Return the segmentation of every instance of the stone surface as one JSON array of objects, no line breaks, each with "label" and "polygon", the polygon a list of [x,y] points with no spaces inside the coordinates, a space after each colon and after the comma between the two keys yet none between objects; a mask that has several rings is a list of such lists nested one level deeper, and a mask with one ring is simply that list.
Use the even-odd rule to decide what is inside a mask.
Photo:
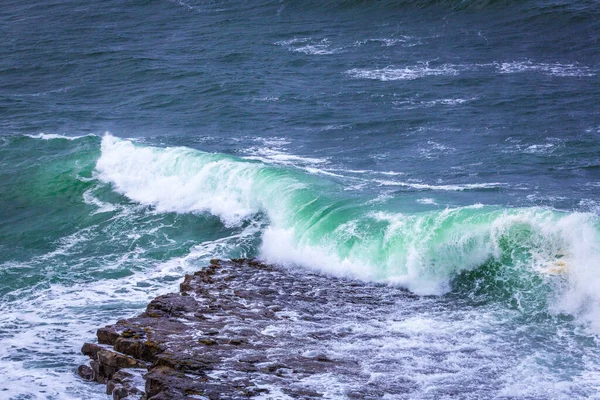
[{"label": "stone surface", "polygon": [[[330,349],[341,341],[362,340],[360,335],[353,336],[351,324],[362,319],[371,307],[391,306],[399,299],[409,300],[415,297],[404,291],[387,288],[385,296],[379,295],[381,285],[353,285],[353,281],[331,278],[305,272],[297,275],[288,270],[263,264],[255,260],[238,259],[229,261],[212,260],[206,268],[186,276],[180,286],[181,292],[157,296],[140,316],[124,320],[98,330],[98,344],[85,343],[81,351],[91,358],[90,367],[80,366],[79,373],[83,378],[107,384],[107,391],[114,399],[137,398],[150,400],[190,398],[207,399],[238,399],[270,394],[277,398],[321,398],[328,389],[318,382],[332,376],[350,381],[361,374],[360,362],[355,359],[340,356]],[[341,396],[358,398],[377,398],[385,392],[378,388],[360,384]],[[400,379],[399,388],[394,387],[386,393],[401,392],[407,383]]]}]

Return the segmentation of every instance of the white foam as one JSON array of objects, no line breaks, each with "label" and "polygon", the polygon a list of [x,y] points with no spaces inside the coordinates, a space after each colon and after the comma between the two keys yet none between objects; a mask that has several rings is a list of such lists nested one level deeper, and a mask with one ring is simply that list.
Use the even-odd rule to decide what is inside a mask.
[{"label": "white foam", "polygon": [[417,200],[418,203],[426,205],[437,205],[437,202],[432,198],[422,198]]},{"label": "white foam", "polygon": [[304,170],[309,173],[318,175],[322,175],[339,178],[345,178],[345,176],[343,175],[338,174],[322,169],[311,167],[305,167]]},{"label": "white foam", "polygon": [[314,167],[329,163],[329,159],[302,156],[291,154],[286,146],[292,142],[284,138],[272,137],[270,138],[253,138],[254,141],[260,142],[260,146],[252,147],[248,148],[245,152],[246,154],[245,159],[262,161],[269,164],[289,166],[294,166],[299,168],[308,167]]},{"label": "white foam", "polygon": [[259,384],[255,386],[260,389],[264,389],[267,391],[252,397],[255,399],[258,400],[293,400],[294,398],[284,393],[281,388],[272,385],[266,384]]},{"label": "white foam", "polygon": [[58,134],[54,134],[38,133],[40,134],[32,135],[27,134],[23,136],[26,136],[35,139],[49,140],[53,140],[57,139],[62,140],[67,140],[71,141],[87,137],[89,137],[98,136],[94,134],[90,134],[75,136],[70,136]]},{"label": "white foam", "polygon": [[529,61],[515,61],[511,62],[505,62],[497,64],[497,67],[500,73],[507,74],[530,72],[539,72],[548,75],[563,77],[588,77],[596,75],[589,67],[581,66],[576,64],[546,63],[536,63]]},{"label": "white foam", "polygon": [[[100,326],[140,313],[150,299],[167,292],[176,292],[180,277],[205,265],[211,257],[226,258],[233,248],[245,246],[245,242],[252,239],[260,227],[254,223],[250,225],[237,234],[217,240],[200,243],[193,247],[187,255],[170,259],[161,263],[145,256],[145,251],[153,251],[152,247],[145,249],[137,248],[123,253],[92,256],[97,271],[87,278],[76,277],[69,283],[53,283],[47,286],[40,285],[11,292],[11,299],[0,304],[0,324],[3,328],[0,337],[0,390],[6,389],[0,397],[43,399],[51,398],[70,399],[106,399],[103,389],[96,384],[88,383],[77,377],[73,368],[88,361],[80,352],[82,343],[94,340],[96,329]],[[82,255],[91,243],[99,239],[90,230],[104,229],[96,225],[61,240],[57,249],[28,262],[23,267],[54,265],[64,263],[64,255],[69,255],[72,260],[68,266],[72,274],[85,267],[87,255]],[[101,278],[103,272],[130,267],[130,274],[117,279]],[[120,227],[127,217],[122,215],[114,218],[114,224]],[[148,228],[138,226],[146,236],[157,227],[153,226]],[[112,240],[120,242],[124,239],[118,234]],[[0,268],[15,267],[11,265],[1,265]],[[107,250],[115,247],[108,244]]]},{"label": "white foam", "polygon": [[[485,243],[485,235],[481,236],[479,232],[461,233],[462,237],[453,237],[449,243],[440,244],[440,249],[432,249],[431,237],[435,234],[435,227],[453,216],[458,210],[447,210],[436,217],[427,216],[423,218],[408,215],[377,213],[367,216],[365,221],[353,221],[340,225],[332,232],[316,242],[304,238],[292,229],[284,229],[271,226],[265,231],[261,248],[261,255],[270,262],[293,266],[298,264],[339,276],[357,278],[362,280],[387,282],[403,286],[418,294],[441,294],[448,290],[449,277],[463,268],[473,268],[482,264],[492,252],[490,245]],[[369,237],[363,225],[372,225],[369,219],[385,222],[385,236],[378,238]],[[429,260],[447,246],[447,250],[458,251],[454,258],[448,257],[443,263],[433,266]],[[480,247],[472,249],[468,242],[476,240]],[[356,243],[350,249],[344,249],[343,244],[350,242]],[[461,252],[462,246],[469,246],[469,252]]]},{"label": "white foam", "polygon": [[[598,215],[600,214],[600,201],[599,201],[595,199],[581,199],[579,203],[580,211],[586,212],[590,212],[594,213]],[[600,184],[600,182],[597,183]]]},{"label": "white foam", "polygon": [[585,129],[585,132],[588,133],[600,133],[600,126],[596,127],[592,127]]},{"label": "white foam", "polygon": [[577,316],[581,320],[589,324],[595,332],[600,332],[600,293],[597,288],[600,281],[600,238],[598,222],[593,214],[575,213],[559,221],[553,228],[564,238],[566,258],[566,284],[556,291],[554,300],[551,305],[551,310],[556,313],[566,313]]},{"label": "white foam", "polygon": [[342,50],[339,48],[332,48],[329,40],[325,38],[320,40],[311,38],[297,38],[289,40],[279,41],[274,44],[285,47],[288,51],[297,52],[309,55],[327,55],[334,54]]},{"label": "white foam", "polygon": [[335,125],[328,125],[321,129],[324,131],[331,131],[352,129],[352,125],[350,124],[339,124]]},{"label": "white foam", "polygon": [[355,46],[361,46],[372,43],[380,45],[384,47],[390,47],[398,45],[402,45],[404,47],[410,47],[415,46],[421,43],[420,39],[414,37],[406,36],[399,36],[401,37],[385,38],[379,38],[360,40],[355,42]]},{"label": "white foam", "polygon": [[86,190],[83,194],[83,199],[84,203],[97,207],[97,210],[93,213],[96,214],[115,211],[117,208],[115,205],[102,201],[96,197],[95,197],[93,192],[93,188]]},{"label": "white foam", "polygon": [[525,154],[526,153],[537,154],[546,154],[551,153],[555,145],[551,143],[545,143],[547,144],[535,145],[531,145],[524,149]]},{"label": "white foam", "polygon": [[402,175],[406,174],[402,172],[390,171],[381,171],[383,172],[378,172],[383,175],[394,176]]},{"label": "white foam", "polygon": [[424,157],[430,159],[438,158],[441,154],[442,155],[452,154],[456,152],[456,149],[450,146],[446,145],[430,140],[428,140],[427,143],[419,148],[419,153]]},{"label": "white foam", "polygon": [[520,140],[511,138],[508,138],[506,141],[513,144],[509,148],[502,151],[508,153],[520,153],[538,155],[551,155],[557,150],[561,149],[565,147],[564,141],[559,138],[549,137],[542,143],[533,143],[535,144],[524,143]]},{"label": "white foam", "polygon": [[252,148],[246,151],[251,155],[246,156],[245,159],[255,160],[259,160],[267,163],[283,165],[300,166],[310,164],[315,165],[328,163],[328,159],[322,159],[311,157],[304,157],[292,154],[286,153],[285,150],[265,147],[260,148]]},{"label": "white foam", "polygon": [[60,88],[45,91],[33,93],[21,94],[15,94],[12,96],[19,97],[38,97],[45,96],[51,94],[67,92],[79,86],[77,85],[71,85],[73,86],[68,86]]},{"label": "white foam", "polygon": [[393,105],[400,106],[405,109],[428,108],[438,106],[438,105],[453,106],[459,105],[476,100],[476,98],[442,98],[444,99],[439,99],[427,101],[408,100],[402,101],[392,101]]},{"label": "white foam", "polygon": [[539,362],[547,356],[539,351],[521,360],[518,364],[507,370],[501,379],[504,385],[499,392],[500,397],[515,398],[548,398],[568,400],[574,398],[574,394],[580,390],[582,382],[578,379],[571,381],[563,379],[558,379],[549,367]]},{"label": "white foam", "polygon": [[255,214],[261,210],[260,197],[255,196],[254,180],[259,178],[263,165],[258,163],[242,163],[185,148],[173,148],[159,149],[148,147],[136,147],[132,142],[105,135],[102,140],[102,152],[96,166],[98,177],[103,181],[112,183],[117,191],[140,203],[153,205],[158,212],[209,212],[220,217],[227,225],[235,225]]},{"label": "white foam", "polygon": [[405,175],[405,172],[389,171],[380,171],[364,169],[362,170],[351,169],[339,168],[328,168],[327,171],[334,171],[347,174],[351,174],[366,175],[364,174],[375,175],[396,176]]},{"label": "white foam", "polygon": [[392,191],[383,191],[374,198],[365,202],[365,205],[370,205],[386,203],[389,200],[394,198],[394,195]]},{"label": "white foam", "polygon": [[374,181],[383,186],[394,186],[409,187],[414,189],[425,190],[457,191],[484,189],[491,189],[503,187],[506,184],[498,182],[465,184],[447,185],[438,185],[426,184],[415,182],[408,182],[392,180],[376,180]]},{"label": "white foam", "polygon": [[254,96],[253,101],[266,102],[275,102],[279,101],[279,97],[275,96],[265,96],[263,97],[255,97]]},{"label": "white foam", "polygon": [[409,67],[399,68],[388,67],[381,69],[361,69],[357,68],[346,71],[347,74],[354,78],[361,79],[371,79],[383,81],[406,80],[412,80],[432,76],[442,76],[457,75],[458,73],[457,69],[449,65],[444,65],[437,67],[430,67],[426,64]]}]

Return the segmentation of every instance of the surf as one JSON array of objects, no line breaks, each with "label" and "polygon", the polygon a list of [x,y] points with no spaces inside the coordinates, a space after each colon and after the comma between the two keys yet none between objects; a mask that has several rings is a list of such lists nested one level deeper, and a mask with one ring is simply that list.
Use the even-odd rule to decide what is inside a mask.
[{"label": "surf", "polygon": [[294,268],[303,267],[334,275],[401,286],[420,295],[442,295],[455,289],[457,276],[493,263],[500,265],[499,272],[490,279],[501,279],[504,272],[518,270],[519,279],[537,281],[535,290],[549,294],[544,303],[546,309],[578,315],[591,324],[600,307],[600,296],[595,293],[592,282],[600,282],[597,266],[600,261],[600,231],[598,217],[592,214],[565,212],[539,207],[517,208],[477,205],[422,212],[404,212],[400,209],[391,209],[384,203],[373,204],[345,194],[341,185],[291,168],[285,168],[217,153],[208,153],[184,147],[161,148],[140,145],[105,134],[101,144],[101,153],[95,168],[97,178],[112,185],[115,190],[136,202],[153,207],[159,212],[208,213],[219,217],[225,226],[238,226],[247,221],[265,218],[265,226],[257,254],[266,261]]}]

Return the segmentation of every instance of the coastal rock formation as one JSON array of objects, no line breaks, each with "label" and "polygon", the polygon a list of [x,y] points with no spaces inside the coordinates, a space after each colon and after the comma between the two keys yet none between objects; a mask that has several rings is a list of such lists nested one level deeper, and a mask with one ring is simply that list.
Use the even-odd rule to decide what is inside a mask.
[{"label": "coastal rock formation", "polygon": [[[212,260],[209,266],[191,275],[186,275],[178,293],[165,294],[152,300],[140,316],[120,321],[97,331],[98,344],[85,343],[81,351],[90,357],[90,366],[80,366],[78,372],[82,378],[106,384],[106,391],[116,399],[235,399],[266,395],[276,398],[321,398],[325,393],[316,382],[331,375],[344,379],[360,381],[361,360],[351,357],[339,357],[331,350],[333,342],[361,340],[360,335],[354,333],[348,321],[360,322],[361,318],[369,318],[369,309],[391,305],[400,298],[406,300],[415,297],[399,289],[387,288],[384,292],[379,285],[366,285],[305,272],[301,274],[285,269],[266,265],[254,260],[241,259],[228,261]],[[344,396],[351,398],[375,398],[387,393],[404,393],[411,387],[402,378],[392,383],[355,385],[353,389],[345,389]]]}]

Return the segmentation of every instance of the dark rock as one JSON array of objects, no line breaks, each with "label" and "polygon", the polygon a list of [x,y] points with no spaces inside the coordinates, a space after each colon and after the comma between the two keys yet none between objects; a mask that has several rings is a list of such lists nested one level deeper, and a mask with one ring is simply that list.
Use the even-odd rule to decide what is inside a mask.
[{"label": "dark rock", "polygon": [[93,370],[88,366],[84,365],[80,365],[78,368],[78,373],[83,379],[88,380],[93,380]]},{"label": "dark rock", "polygon": [[106,328],[102,328],[98,329],[97,333],[98,343],[102,344],[113,345],[116,340],[120,335],[119,334],[114,328],[110,327],[104,327]]},{"label": "dark rock", "polygon": [[[78,372],[81,378],[107,384],[106,390],[114,399],[143,398],[147,400],[180,399],[192,396],[210,399],[241,399],[269,393],[269,386],[294,398],[311,399],[322,397],[318,390],[306,387],[305,382],[324,374],[342,375],[347,382],[352,382],[363,373],[359,361],[327,357],[329,346],[336,345],[342,337],[348,343],[363,341],[364,337],[353,337],[347,325],[348,318],[355,318],[359,325],[363,315],[382,304],[392,304],[406,292],[388,289],[397,298],[393,301],[380,296],[376,285],[353,286],[351,281],[305,273],[294,275],[292,271],[264,264],[256,260],[236,259],[231,261],[211,260],[209,266],[192,274],[187,274],[180,285],[181,293],[166,294],[153,299],[140,316],[124,320],[98,330],[98,344],[85,343],[81,351],[90,357],[90,367],[80,365]],[[398,380],[404,391],[387,382],[388,388],[376,394],[406,392],[407,382]]]},{"label": "dark rock", "polygon": [[[121,370],[116,372],[111,380],[107,382],[107,388],[106,393],[113,396],[113,400],[118,400],[128,398],[142,398],[145,394],[143,390],[143,386],[146,382],[142,376],[141,370],[128,370],[130,371]],[[142,385],[142,389],[137,386]]]},{"label": "dark rock", "polygon": [[97,353],[97,359],[101,364],[117,368],[119,369],[124,368],[145,368],[147,364],[143,362],[132,357],[116,353],[111,351],[106,350],[102,350]]},{"label": "dark rock", "polygon": [[104,350],[105,349],[101,346],[96,344],[88,343],[84,343],[83,348],[82,346],[81,352],[85,355],[86,355],[95,360],[97,360],[97,353],[102,350]]},{"label": "dark rock", "polygon": [[92,370],[92,379],[99,383],[106,383],[107,379],[104,368],[98,361],[94,360],[93,360],[91,361],[90,362],[90,366]]}]

